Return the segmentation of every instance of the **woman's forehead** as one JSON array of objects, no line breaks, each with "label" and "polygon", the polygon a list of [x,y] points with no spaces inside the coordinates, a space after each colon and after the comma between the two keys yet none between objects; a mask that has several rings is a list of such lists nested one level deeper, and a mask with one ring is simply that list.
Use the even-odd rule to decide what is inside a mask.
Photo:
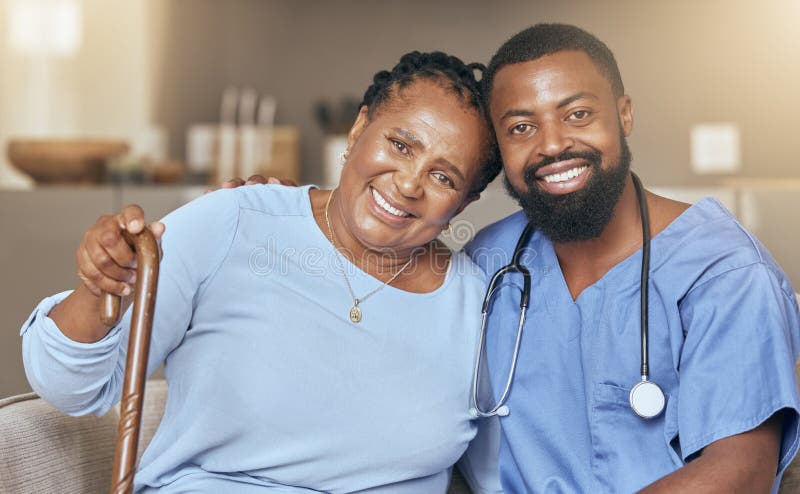
[{"label": "woman's forehead", "polygon": [[378,113],[386,117],[408,118],[421,120],[445,127],[479,127],[483,125],[489,126],[488,121],[483,118],[478,109],[471,106],[468,99],[438,82],[422,79],[400,88],[378,109]]},{"label": "woman's forehead", "polygon": [[434,78],[424,77],[419,77],[404,85],[395,84],[391,89],[389,97],[382,103],[378,111],[383,111],[405,107],[412,107],[429,105],[433,102],[442,104],[443,106],[458,107],[463,110],[469,110],[477,113],[478,109],[473,107],[470,101],[469,91],[462,89],[460,94],[451,81],[442,76]]},{"label": "woman's forehead", "polygon": [[484,131],[488,131],[488,122],[474,109],[460,102],[458,95],[437,87],[427,90],[419,87],[413,92],[407,92],[401,96],[381,113],[381,118],[386,124],[410,126],[408,130],[419,133],[429,141],[440,139],[460,141],[478,138]]}]

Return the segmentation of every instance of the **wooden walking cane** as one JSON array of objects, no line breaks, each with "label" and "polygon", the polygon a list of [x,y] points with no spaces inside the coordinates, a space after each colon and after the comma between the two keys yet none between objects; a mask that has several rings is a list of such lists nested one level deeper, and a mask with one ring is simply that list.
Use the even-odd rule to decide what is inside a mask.
[{"label": "wooden walking cane", "polygon": [[[125,372],[120,408],[120,417],[110,492],[112,494],[128,494],[132,492],[140,430],[148,356],[150,343],[159,267],[159,248],[154,236],[148,227],[135,236],[123,230],[123,235],[134,248],[137,260],[137,274]],[[115,295],[104,293],[101,320],[108,325],[113,325],[119,320],[121,299]]]}]

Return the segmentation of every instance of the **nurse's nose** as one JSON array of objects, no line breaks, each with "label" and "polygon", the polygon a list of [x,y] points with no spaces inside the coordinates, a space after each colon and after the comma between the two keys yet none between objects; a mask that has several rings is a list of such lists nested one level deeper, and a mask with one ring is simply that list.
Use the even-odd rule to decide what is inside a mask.
[{"label": "nurse's nose", "polygon": [[546,123],[541,125],[537,133],[538,139],[536,153],[542,156],[551,157],[555,157],[574,146],[574,141],[561,124],[561,122]]}]

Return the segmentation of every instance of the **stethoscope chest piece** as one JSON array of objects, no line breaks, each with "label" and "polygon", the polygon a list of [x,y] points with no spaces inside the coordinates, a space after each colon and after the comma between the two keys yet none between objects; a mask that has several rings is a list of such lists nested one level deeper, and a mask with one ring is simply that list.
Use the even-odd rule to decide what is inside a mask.
[{"label": "stethoscope chest piece", "polygon": [[631,408],[640,418],[648,419],[656,417],[663,412],[665,405],[665,396],[659,385],[647,380],[642,380],[634,386],[631,390],[629,398]]}]

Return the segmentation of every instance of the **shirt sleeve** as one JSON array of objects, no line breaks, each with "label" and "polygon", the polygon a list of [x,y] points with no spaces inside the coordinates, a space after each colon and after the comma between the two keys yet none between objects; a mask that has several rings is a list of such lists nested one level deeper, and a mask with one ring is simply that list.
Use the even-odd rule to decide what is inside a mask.
[{"label": "shirt sleeve", "polygon": [[720,274],[695,286],[681,301],[680,310],[685,338],[679,368],[680,383],[677,409],[680,452],[685,461],[709,444],[720,439],[754,429],[778,411],[785,410],[779,465],[779,475],[798,451],[798,392],[794,369],[800,343],[800,327],[797,302],[787,282],[783,283],[773,270],[764,263],[756,263]]},{"label": "shirt sleeve", "polygon": [[498,417],[494,416],[478,420],[478,431],[459,461],[457,467],[472,490],[476,494],[502,494],[502,490],[499,475],[498,457],[500,438],[500,425]]},{"label": "shirt sleeve", "polygon": [[[477,419],[477,432],[459,461],[457,467],[467,483],[475,494],[494,494],[503,493],[499,476],[499,451],[501,430],[499,418],[495,416]],[[481,368],[479,374],[480,382],[477,399],[482,409],[487,410],[493,407],[495,403],[493,399],[491,385],[488,373],[487,362],[484,351],[481,360]]]},{"label": "shirt sleeve", "polygon": [[[195,304],[229,251],[237,228],[239,207],[235,190],[224,190],[203,196],[169,214],[162,220],[166,227],[162,240],[163,256],[160,267],[148,365],[148,375],[156,369],[172,349],[179,345],[190,325]],[[75,342],[64,335],[47,314],[71,292],[64,292],[42,301],[21,328],[23,363],[28,380],[35,392],[61,411],[72,415],[103,414],[120,399],[124,372],[132,308],[128,309],[118,324],[102,340],[90,344]]]}]

